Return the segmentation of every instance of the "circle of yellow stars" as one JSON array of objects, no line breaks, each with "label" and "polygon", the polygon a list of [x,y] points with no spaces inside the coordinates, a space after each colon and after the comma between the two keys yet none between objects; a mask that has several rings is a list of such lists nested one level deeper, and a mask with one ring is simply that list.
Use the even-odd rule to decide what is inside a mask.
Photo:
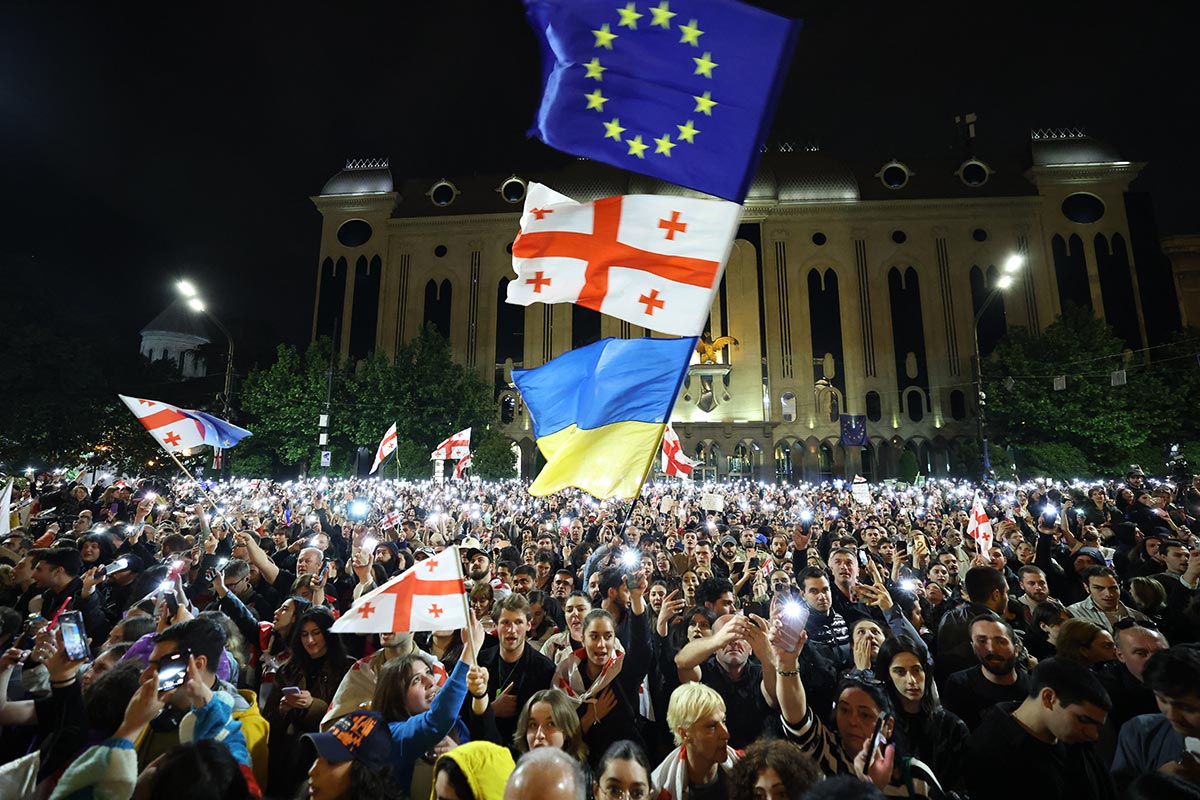
[{"label": "circle of yellow stars", "polygon": [[[695,119],[688,119],[685,124],[675,126],[678,130],[673,142],[671,132],[650,139],[654,144],[654,154],[661,154],[669,158],[673,149],[681,143],[695,144],[695,138],[701,131],[695,127]],[[605,130],[604,138],[625,144],[628,148],[628,155],[643,159],[651,144],[644,142],[641,134],[623,139],[626,128],[621,126],[619,117],[603,123]],[[671,30],[672,20],[678,14],[670,10],[669,0],[660,0],[657,6],[646,7],[651,16],[648,27],[660,27],[665,30]],[[637,2],[628,2],[625,6],[615,9],[620,17],[617,27],[638,31],[638,22],[646,16],[637,10]],[[688,44],[700,50],[700,38],[705,32],[699,28],[697,19],[691,19],[685,24],[675,22],[675,27],[682,34],[678,44]],[[595,37],[594,47],[612,52],[613,41],[621,35],[613,31],[609,23],[605,23],[591,32]],[[712,53],[704,50],[701,56],[691,58],[695,64],[694,74],[711,80],[718,63],[712,60]],[[695,103],[693,113],[711,117],[713,108],[718,105],[708,90],[693,96]],[[608,68],[602,65],[599,57],[595,57],[582,65],[586,70],[585,79],[592,79],[602,84],[603,74]],[[602,113],[609,98],[604,96],[598,85],[595,90],[585,94],[588,109]]]}]

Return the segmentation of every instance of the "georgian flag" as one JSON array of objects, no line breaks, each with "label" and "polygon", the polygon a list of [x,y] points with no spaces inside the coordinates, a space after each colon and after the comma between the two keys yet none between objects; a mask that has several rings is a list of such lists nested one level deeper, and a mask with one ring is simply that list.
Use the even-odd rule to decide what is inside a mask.
[{"label": "georgian flag", "polygon": [[168,452],[181,452],[186,449],[201,447],[205,444],[203,426],[181,408],[162,402],[119,395],[120,399],[138,419],[157,442]]},{"label": "georgian flag", "polygon": [[458,461],[455,467],[454,475],[454,479],[459,480],[463,479],[463,474],[465,470],[471,467],[471,454],[468,453],[467,456]]},{"label": "georgian flag", "polygon": [[374,474],[383,462],[397,447],[397,426],[394,422],[386,432],[378,447],[373,464],[370,470],[369,474]]},{"label": "georgian flag", "polygon": [[466,595],[458,546],[450,546],[431,558],[425,559],[378,588],[360,597],[348,611],[329,629],[336,633],[408,632],[461,629],[467,625]]},{"label": "georgian flag", "polygon": [[459,460],[469,456],[471,433],[470,427],[451,436],[438,445],[431,453],[431,460]]},{"label": "georgian flag", "polygon": [[508,285],[507,302],[527,306],[533,303],[574,303],[661,333],[682,336],[699,336],[707,318],[740,222],[741,206],[727,201],[656,195],[635,195],[612,197],[581,204],[536,182],[528,186],[520,232],[512,247],[515,278]]},{"label": "georgian flag", "polygon": [[669,476],[690,477],[693,468],[701,463],[690,459],[682,453],[682,446],[680,440],[669,423],[665,429],[662,441],[662,471]]},{"label": "georgian flag", "polygon": [[381,530],[386,530],[397,527],[402,522],[402,514],[397,510],[392,510],[385,515],[381,521]]},{"label": "georgian flag", "polygon": [[993,539],[993,532],[990,520],[985,510],[981,498],[976,494],[968,523],[967,535],[975,541],[981,553],[988,555]]}]

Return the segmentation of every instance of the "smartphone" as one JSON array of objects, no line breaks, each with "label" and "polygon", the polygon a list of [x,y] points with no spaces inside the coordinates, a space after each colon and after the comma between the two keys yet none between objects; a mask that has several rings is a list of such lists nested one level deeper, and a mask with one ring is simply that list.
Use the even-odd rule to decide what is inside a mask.
[{"label": "smartphone", "polygon": [[859,550],[858,553],[859,562],[861,567],[865,568],[868,562],[868,558],[867,553],[863,550]]},{"label": "smartphone", "polygon": [[128,560],[124,558],[121,558],[105,566],[103,571],[106,576],[110,576],[116,572],[126,569],[128,566]]},{"label": "smartphone", "polygon": [[164,594],[165,601],[167,606],[168,619],[174,619],[178,613],[179,607],[178,599],[174,591],[169,591]]},{"label": "smartphone", "polygon": [[59,619],[58,625],[61,632],[65,653],[71,661],[88,660],[91,656],[81,612],[77,611],[70,611],[62,614]]},{"label": "smartphone", "polygon": [[776,594],[772,599],[771,608],[771,618],[779,620],[780,624],[779,638],[782,649],[791,652],[798,646],[800,634],[804,629],[808,614],[808,608],[802,601],[791,595]]},{"label": "smartphone", "polygon": [[876,749],[880,743],[882,736],[882,729],[886,719],[886,715],[880,714],[876,722],[873,734],[868,742],[868,746],[865,763],[868,769],[873,764]]},{"label": "smartphone", "polygon": [[189,650],[183,649],[167,655],[160,660],[158,670],[158,683],[157,689],[160,694],[175,689],[184,683],[186,679],[189,656]]},{"label": "smartphone", "polygon": [[281,689],[281,693],[285,695],[292,695],[300,693],[299,687],[292,686],[288,686]]},{"label": "smartphone", "polygon": [[321,581],[325,580],[327,576],[330,563],[330,559],[324,559],[320,570],[317,575],[317,580]]}]

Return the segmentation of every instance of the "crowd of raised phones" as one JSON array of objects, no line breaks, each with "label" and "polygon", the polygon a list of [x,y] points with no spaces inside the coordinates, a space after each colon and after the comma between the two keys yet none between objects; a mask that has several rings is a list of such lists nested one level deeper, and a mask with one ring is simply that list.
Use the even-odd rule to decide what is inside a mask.
[{"label": "crowd of raised phones", "polygon": [[[663,483],[648,485],[637,502],[599,502],[579,493],[532,499],[520,483],[310,479],[293,482],[235,480],[207,485],[136,479],[73,482],[48,473],[18,487],[0,558],[0,798],[410,798],[437,800],[727,800],[902,797],[1200,798],[1200,486],[1157,482],[1136,469],[1110,482],[872,484],[868,503],[847,484]],[[463,630],[340,635],[329,630],[360,596],[450,546],[458,547],[471,612]],[[967,530],[976,495],[990,517],[993,539],[985,550]]]}]

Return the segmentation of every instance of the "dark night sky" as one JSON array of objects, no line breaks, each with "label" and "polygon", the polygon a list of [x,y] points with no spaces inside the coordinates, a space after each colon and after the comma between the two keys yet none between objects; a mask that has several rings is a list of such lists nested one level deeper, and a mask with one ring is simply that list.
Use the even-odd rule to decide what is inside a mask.
[{"label": "dark night sky", "polygon": [[[173,279],[185,273],[203,286],[213,309],[236,331],[245,366],[280,340],[302,343],[309,332],[320,219],[309,200],[349,157],[388,156],[396,179],[529,170],[561,163],[564,157],[525,137],[538,98],[536,45],[517,0],[441,2],[204,5],[160,3],[109,15],[113,5],[10,1],[0,8],[0,162],[6,190],[0,208],[4,314],[11,321],[36,316],[125,338],[136,353],[136,332],[171,300]],[[1169,3],[1039,3],[878,4],[759,2],[763,6],[806,19],[773,136],[815,141],[833,155],[856,160],[935,155],[954,146],[953,115],[964,110],[979,113],[980,152],[1027,152],[1030,127],[1077,125],[1117,146],[1126,158],[1151,162],[1134,189],[1152,193],[1161,233],[1197,231],[1189,197],[1200,180],[1200,166],[1193,155],[1194,42]]]}]

